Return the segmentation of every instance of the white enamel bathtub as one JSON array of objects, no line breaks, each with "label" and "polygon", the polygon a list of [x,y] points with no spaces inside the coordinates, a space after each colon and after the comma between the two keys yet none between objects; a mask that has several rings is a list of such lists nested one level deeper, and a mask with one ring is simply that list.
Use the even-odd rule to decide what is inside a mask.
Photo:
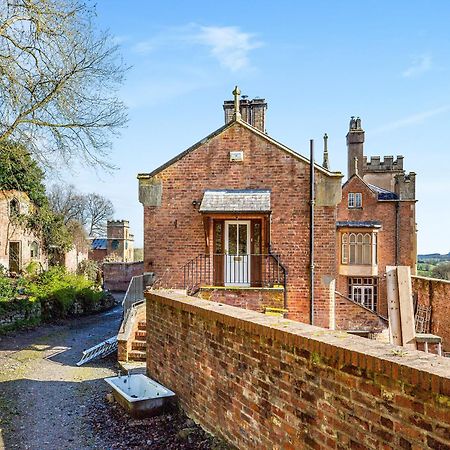
[{"label": "white enamel bathtub", "polygon": [[135,374],[106,378],[105,380],[113,389],[113,393],[116,400],[119,403],[134,417],[149,417],[160,413],[174,404],[175,397],[175,393],[161,385],[155,381],[142,374]]}]

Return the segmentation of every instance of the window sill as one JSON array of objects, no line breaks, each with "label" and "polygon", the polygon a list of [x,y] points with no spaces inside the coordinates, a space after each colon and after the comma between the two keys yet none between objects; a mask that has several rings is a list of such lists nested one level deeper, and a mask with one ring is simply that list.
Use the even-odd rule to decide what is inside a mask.
[{"label": "window sill", "polygon": [[340,275],[361,277],[366,276],[378,276],[378,265],[342,265],[342,263],[339,267],[339,273]]}]

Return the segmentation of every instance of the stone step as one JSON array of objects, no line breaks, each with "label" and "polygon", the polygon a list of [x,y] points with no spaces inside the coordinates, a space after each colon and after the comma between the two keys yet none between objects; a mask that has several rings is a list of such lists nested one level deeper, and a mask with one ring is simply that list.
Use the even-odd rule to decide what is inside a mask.
[{"label": "stone step", "polygon": [[138,330],[145,331],[146,329],[146,322],[144,321],[139,321],[138,324]]},{"label": "stone step", "polygon": [[137,350],[133,350],[129,353],[128,360],[131,361],[145,361],[146,359],[146,352],[144,351]]},{"label": "stone step", "polygon": [[140,350],[145,351],[146,349],[146,342],[144,341],[133,341],[132,344],[132,350]]},{"label": "stone step", "polygon": [[144,341],[146,341],[146,331],[145,331],[140,330],[135,332],[135,340]]}]

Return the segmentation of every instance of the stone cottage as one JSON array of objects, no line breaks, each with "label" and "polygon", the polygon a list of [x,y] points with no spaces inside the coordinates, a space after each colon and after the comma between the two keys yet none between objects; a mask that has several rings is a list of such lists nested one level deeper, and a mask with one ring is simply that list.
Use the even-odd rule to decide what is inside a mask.
[{"label": "stone cottage", "polygon": [[26,268],[29,263],[34,262],[38,263],[43,268],[47,268],[47,256],[43,249],[41,239],[34,233],[23,226],[18,218],[22,215],[33,214],[34,206],[26,193],[16,190],[0,190],[0,264],[4,267],[11,273],[18,273]]}]

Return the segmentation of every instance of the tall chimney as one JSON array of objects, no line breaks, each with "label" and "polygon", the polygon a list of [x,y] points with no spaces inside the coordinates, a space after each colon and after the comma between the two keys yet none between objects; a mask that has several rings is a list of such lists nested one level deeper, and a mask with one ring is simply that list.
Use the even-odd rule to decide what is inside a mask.
[{"label": "tall chimney", "polygon": [[[257,98],[250,100],[245,95],[240,98],[239,105],[241,116],[241,120],[242,120],[263,132],[265,132],[265,119],[267,104],[264,99]],[[235,109],[234,100],[225,100],[223,106],[225,117],[225,124],[227,124],[234,119]]]},{"label": "tall chimney", "polygon": [[[363,167],[363,146],[365,138],[365,133],[361,126],[361,120],[358,116],[356,119],[353,115],[350,120],[349,131],[346,137],[347,138],[348,158],[348,178],[350,178],[357,173],[362,177],[364,176]],[[357,167],[355,167],[355,158],[357,158]]]}]

